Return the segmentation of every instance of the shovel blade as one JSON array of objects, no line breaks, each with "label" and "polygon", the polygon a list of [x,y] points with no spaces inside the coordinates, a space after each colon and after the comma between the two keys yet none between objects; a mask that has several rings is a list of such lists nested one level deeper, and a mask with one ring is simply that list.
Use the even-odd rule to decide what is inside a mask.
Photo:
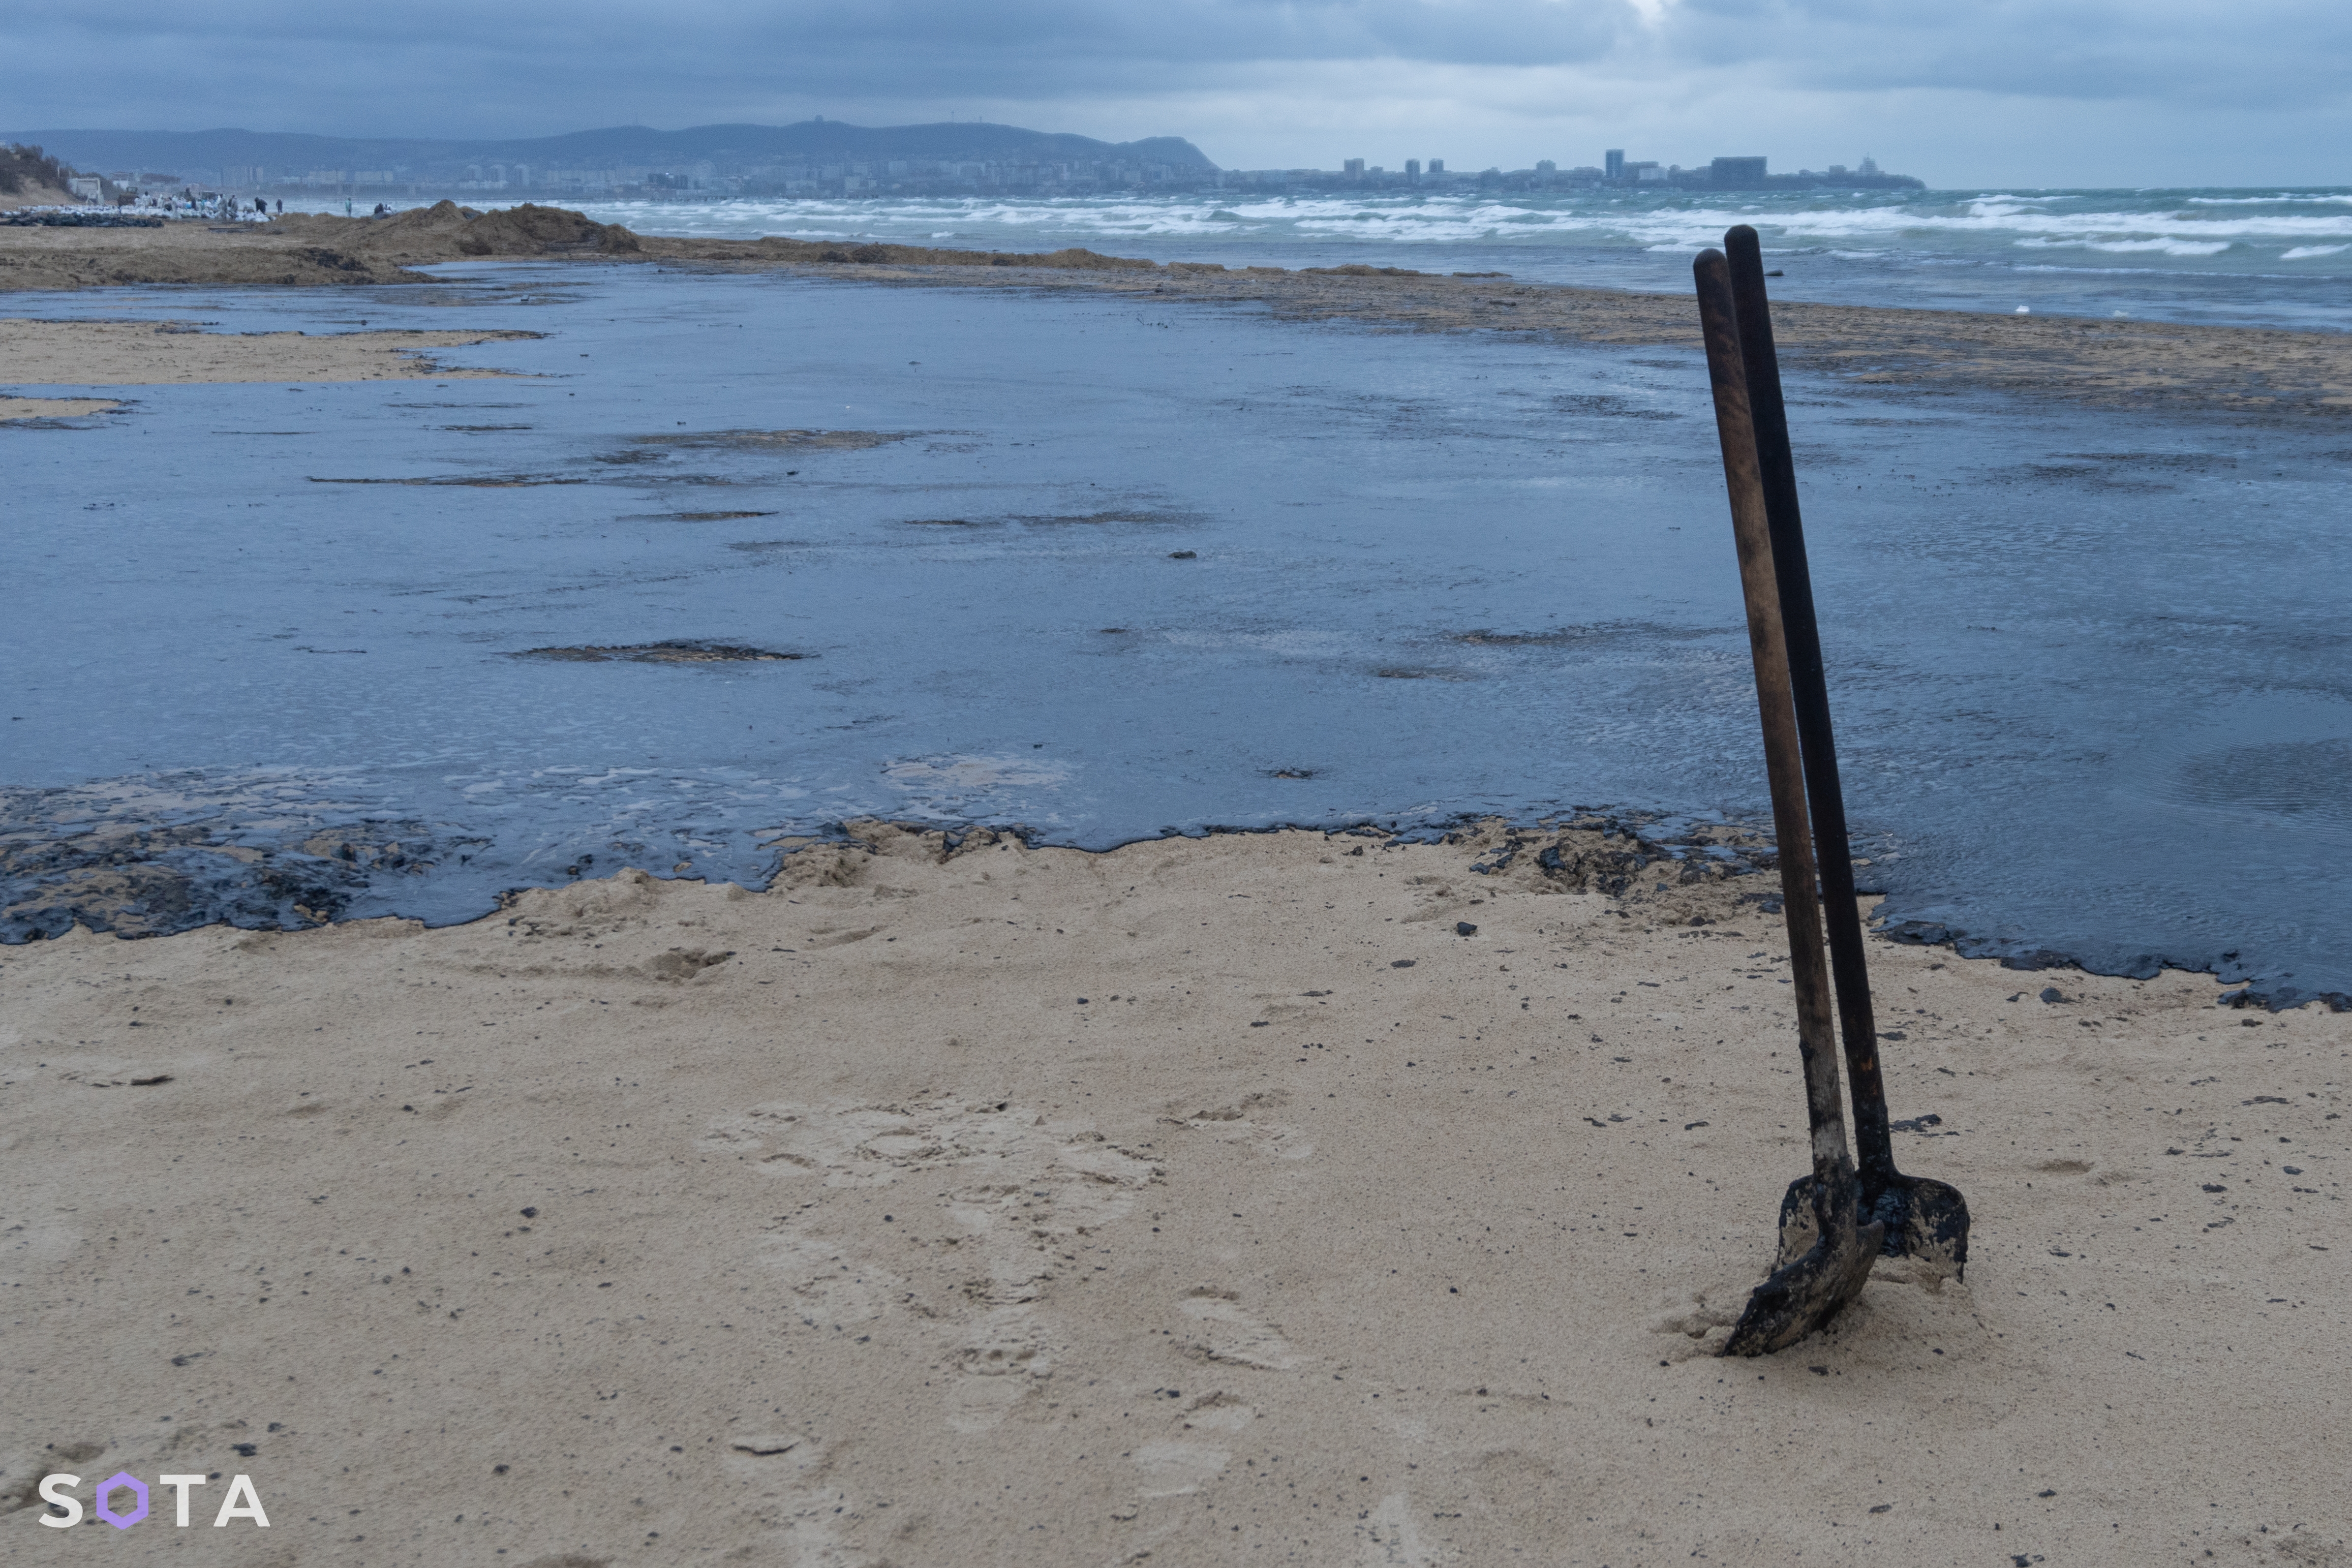
[{"label": "shovel blade", "polygon": [[[1861,1218],[1881,1227],[1882,1238],[1875,1249],[1882,1256],[1916,1259],[1953,1280],[1964,1279],[1970,1215],[1959,1191],[1939,1181],[1900,1175],[1864,1209]],[[1780,1249],[1775,1267],[1785,1267],[1805,1254],[1814,1244],[1818,1230],[1813,1201],[1814,1179],[1807,1176],[1790,1184],[1781,1207]]]},{"label": "shovel blade", "polygon": [[1748,1305],[1721,1352],[1727,1356],[1768,1356],[1825,1325],[1870,1283],[1870,1265],[1876,1261],[1884,1232],[1875,1220],[1857,1228],[1832,1228],[1823,1233],[1811,1209],[1812,1176],[1796,1184],[1807,1190],[1803,1226],[1810,1242],[1788,1259],[1788,1227],[1780,1235],[1784,1261],[1748,1296]]}]

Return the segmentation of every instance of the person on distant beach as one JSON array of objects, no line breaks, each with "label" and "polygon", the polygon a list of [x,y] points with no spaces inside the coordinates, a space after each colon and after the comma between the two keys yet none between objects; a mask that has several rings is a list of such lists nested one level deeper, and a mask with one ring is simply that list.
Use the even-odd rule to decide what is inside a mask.
[{"label": "person on distant beach", "polygon": [[276,208],[276,214],[282,215],[283,211],[283,203],[282,198],[277,200]]}]

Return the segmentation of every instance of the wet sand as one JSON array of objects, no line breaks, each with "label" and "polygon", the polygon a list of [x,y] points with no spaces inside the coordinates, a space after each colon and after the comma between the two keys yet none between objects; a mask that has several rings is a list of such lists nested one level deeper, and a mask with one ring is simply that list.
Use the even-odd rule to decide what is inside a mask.
[{"label": "wet sand", "polygon": [[[535,333],[510,330],[364,331],[312,336],[299,332],[227,334],[174,322],[15,319],[0,319],[0,371],[12,385],[136,385],[488,378],[505,374],[496,370],[442,368],[425,350],[534,337]],[[9,417],[9,403],[64,403],[78,400],[9,399],[0,402],[0,417]],[[12,417],[65,416],[63,409],[48,408]]]},{"label": "wet sand", "polygon": [[[0,394],[0,422],[77,419],[112,411],[122,406],[119,401],[103,399],[30,398]],[[0,322],[0,331],[7,325]]]},{"label": "wet sand", "polygon": [[[1297,271],[1151,262],[1076,250],[1033,256],[821,242],[703,240],[640,235],[559,209],[526,207],[473,216],[448,203],[382,220],[308,215],[230,227],[183,222],[157,229],[0,229],[0,291],[178,283],[256,286],[423,282],[419,265],[505,256],[803,272],[897,286],[1083,290],[1153,296],[1160,300],[1257,304],[1290,319],[1344,319],[1414,330],[1491,330],[1629,347],[1698,347],[1695,308],[1686,295],[1647,295],[1360,267]],[[2118,320],[1790,303],[1775,306],[1776,333],[1791,363],[1826,370],[1861,383],[1921,389],[1982,387],[2082,402],[2271,416],[2340,417],[2352,409],[2352,335]]]},{"label": "wet sand", "polygon": [[174,220],[155,228],[88,228],[10,225],[0,229],[0,291],[64,290],[127,286],[188,285],[257,287],[339,285],[427,281],[427,277],[363,254],[302,243],[299,237],[260,224],[211,225],[200,221]]},{"label": "wet sand", "polygon": [[[270,1511],[269,1559],[595,1564],[706,1559],[856,1564],[1876,1563],[2317,1563],[2342,1561],[2343,1113],[2352,1018],[2229,1011],[2207,977],[2105,979],[1873,943],[1888,1070],[1906,1166],[1960,1186],[1977,1217],[1965,1283],[1886,1263],[1833,1332],[1755,1363],[1708,1355],[1769,1258],[1780,1187],[1805,1161],[1783,939],[1759,877],[1710,879],[1587,832],[1415,846],[1302,832],[1144,842],[1100,856],[866,827],[857,842],[800,852],[768,894],[625,875],[539,893],[462,928],[384,921],[276,935],[214,928],[133,944],[85,933],[4,954],[8,1366],[0,1448],[12,1531],[43,1471],[249,1473]],[[244,1531],[147,1526],[110,1545],[258,1562]]]}]

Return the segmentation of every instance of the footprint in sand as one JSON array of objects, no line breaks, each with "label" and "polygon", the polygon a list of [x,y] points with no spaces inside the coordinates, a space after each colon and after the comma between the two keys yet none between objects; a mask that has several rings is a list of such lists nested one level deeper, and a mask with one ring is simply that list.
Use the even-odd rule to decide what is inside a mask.
[{"label": "footprint in sand", "polygon": [[1257,1413],[1254,1407],[1224,1391],[1217,1391],[1195,1399],[1185,1410],[1184,1426],[1189,1429],[1230,1433],[1241,1430],[1256,1418]]},{"label": "footprint in sand", "polygon": [[1746,1302],[1747,1290],[1735,1285],[1727,1284],[1685,1292],[1673,1300],[1648,1325],[1652,1333],[1670,1337],[1667,1345],[1652,1347],[1663,1358],[1678,1363],[1704,1355],[1711,1356],[1719,1353]]},{"label": "footprint in sand", "polygon": [[1234,1292],[1202,1286],[1187,1293],[1180,1303],[1182,1311],[1198,1323],[1184,1344],[1185,1353],[1209,1362],[1278,1371],[1295,1367],[1300,1363],[1277,1330],[1256,1320],[1241,1307]]},{"label": "footprint in sand", "polygon": [[974,1433],[996,1427],[1027,1396],[1036,1383],[1052,1375],[1052,1362],[1045,1338],[1045,1326],[1027,1305],[999,1308],[971,1326],[953,1350],[951,1364],[959,1375],[949,1392],[949,1425],[960,1433]]},{"label": "footprint in sand", "polygon": [[785,1229],[763,1238],[757,1256],[761,1265],[781,1276],[802,1310],[804,1322],[840,1324],[868,1322],[882,1315],[888,1303],[904,1296],[904,1281],[824,1239]]},{"label": "footprint in sand", "polygon": [[1268,1158],[1297,1161],[1312,1155],[1317,1145],[1296,1127],[1265,1119],[1265,1115],[1281,1099],[1280,1093],[1251,1092],[1231,1105],[1197,1111],[1183,1118],[1184,1125],[1194,1132],[1204,1132],[1222,1142],[1242,1145]]},{"label": "footprint in sand", "polygon": [[1176,1440],[1160,1440],[1142,1444],[1132,1451],[1131,1458],[1143,1473],[1140,1496],[1149,1500],[1189,1494],[1223,1470],[1230,1459],[1229,1451],[1202,1443]]},{"label": "footprint in sand", "polygon": [[[815,1187],[875,1189],[907,1183],[889,1236],[842,1232],[842,1219],[814,1200],[781,1221],[761,1242],[761,1260],[782,1276],[810,1322],[867,1322],[905,1309],[938,1333],[942,1366],[950,1373],[948,1423],[961,1433],[995,1427],[1050,1375],[1055,1321],[1040,1309],[1056,1281],[1076,1269],[1102,1229],[1132,1211],[1138,1193],[1161,1177],[1153,1160],[1118,1148],[1081,1123],[1055,1122],[1013,1103],[928,1101],[899,1104],[762,1104],[720,1120],[701,1140],[705,1151],[730,1154],[758,1176]],[[916,1236],[935,1239],[920,1251],[905,1250],[905,1239]],[[934,1222],[916,1218],[927,1207]]]},{"label": "footprint in sand", "polygon": [[[730,1441],[723,1461],[726,1475],[737,1490],[730,1505],[745,1534],[767,1539],[775,1552],[774,1561],[822,1564],[829,1568],[857,1568],[875,1560],[841,1539],[844,1516],[856,1513],[856,1499],[832,1480],[835,1453],[823,1436],[751,1426]],[[751,1555],[747,1546],[738,1555]]]},{"label": "footprint in sand", "polygon": [[1451,1560],[1451,1553],[1423,1540],[1417,1525],[1418,1511],[1403,1493],[1388,1494],[1356,1527],[1359,1544],[1356,1562],[1364,1568],[1433,1568]]}]

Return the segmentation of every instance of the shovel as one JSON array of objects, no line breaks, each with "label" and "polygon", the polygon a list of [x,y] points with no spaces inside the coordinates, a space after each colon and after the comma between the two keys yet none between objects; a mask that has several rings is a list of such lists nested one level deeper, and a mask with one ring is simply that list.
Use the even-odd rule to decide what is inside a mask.
[{"label": "shovel", "polygon": [[[1815,850],[1835,974],[1835,995],[1853,1112],[1862,1219],[1884,1224],[1884,1255],[1918,1259],[1956,1280],[1964,1274],[1969,1218],[1964,1197],[1948,1184],[1904,1175],[1895,1166],[1884,1083],[1874,1048],[1877,1037],[1801,513],[1758,235],[1744,224],[1726,233],[1731,290],[1767,514]],[[1782,1203],[1780,1262],[1801,1256],[1812,1243],[1811,1177],[1792,1184]]]},{"label": "shovel", "polygon": [[1783,1256],[1770,1277],[1755,1290],[1722,1354],[1755,1355],[1780,1350],[1825,1324],[1862,1291],[1884,1237],[1880,1224],[1857,1225],[1859,1189],[1848,1148],[1841,1105],[1830,983],[1780,601],[1728,265],[1722,252],[1708,250],[1696,258],[1695,275],[1743,588],[1776,831],[1812,1155],[1813,1175],[1801,1182],[1811,1240],[1798,1257],[1788,1258],[1784,1202]]}]

